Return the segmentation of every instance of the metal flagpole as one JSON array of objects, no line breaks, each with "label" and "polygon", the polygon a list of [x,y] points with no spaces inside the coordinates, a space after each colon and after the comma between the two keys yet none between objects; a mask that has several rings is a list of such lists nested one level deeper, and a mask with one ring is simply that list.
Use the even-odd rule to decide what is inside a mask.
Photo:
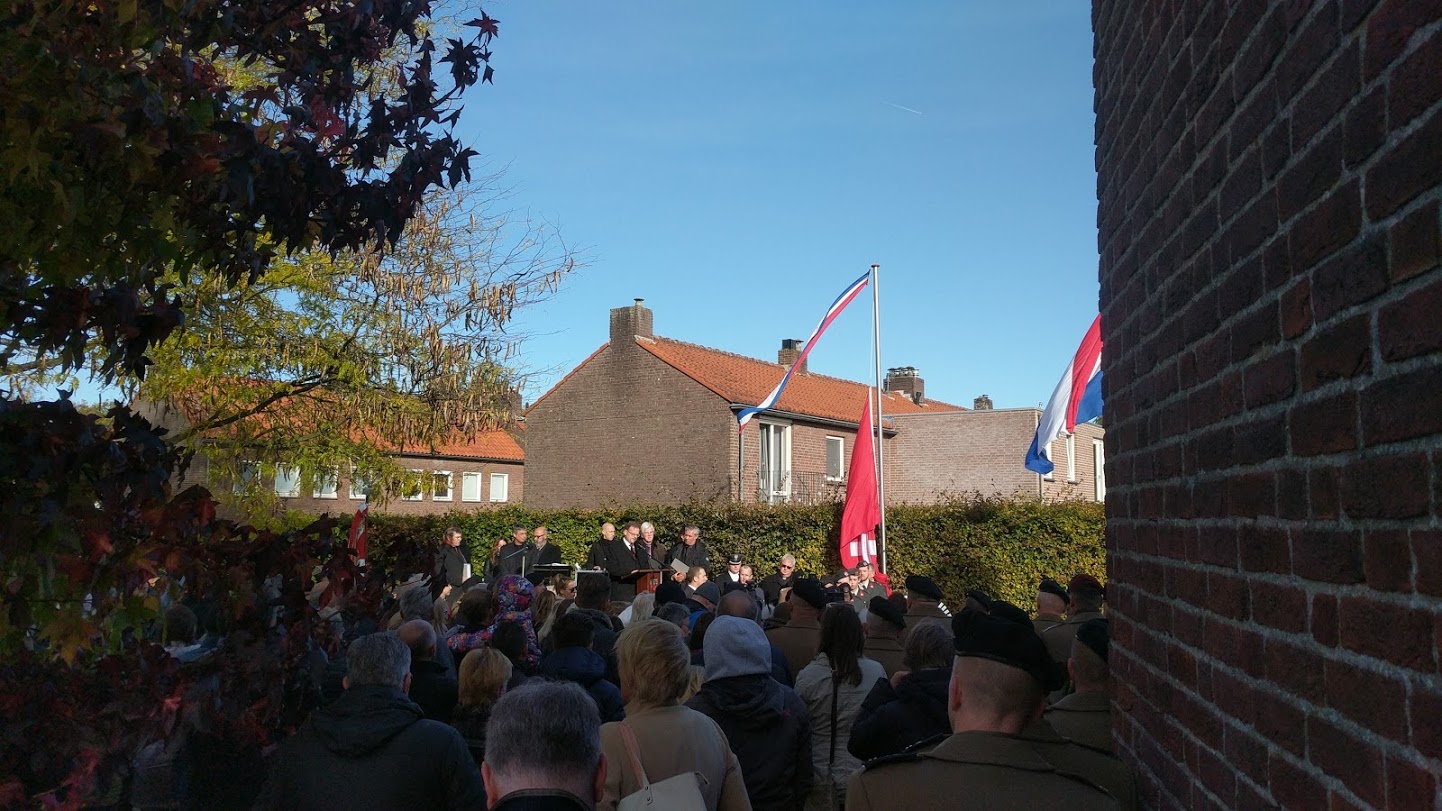
[{"label": "metal flagpole", "polygon": [[884,478],[884,424],[881,368],[882,370],[879,318],[879,264],[872,263],[871,268],[871,285],[873,293],[873,341],[875,353],[875,366],[877,399],[876,420],[876,452],[879,515],[880,515],[880,526],[878,538],[878,563],[881,571],[886,573],[886,512]]}]

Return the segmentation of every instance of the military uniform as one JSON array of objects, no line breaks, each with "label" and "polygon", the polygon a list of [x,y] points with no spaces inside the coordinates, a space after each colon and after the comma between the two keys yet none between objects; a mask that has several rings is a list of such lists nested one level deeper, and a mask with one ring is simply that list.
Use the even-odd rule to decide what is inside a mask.
[{"label": "military uniform", "polygon": [[[920,598],[915,598],[908,601],[908,609],[905,616],[907,633],[919,625],[930,623],[939,624],[950,630],[951,617],[941,609],[940,603]],[[905,632],[901,637],[903,644],[906,637]]]},{"label": "military uniform", "polygon": [[1045,718],[1059,734],[1091,748],[1107,752],[1114,752],[1110,711],[1110,699],[1106,693],[1098,692],[1072,693],[1049,707],[1045,714]]},{"label": "military uniform", "polygon": [[1076,614],[1068,618],[1065,622],[1051,627],[1041,634],[1042,638],[1052,659],[1059,664],[1064,664],[1071,657],[1071,647],[1081,624],[1088,620],[1105,618],[1101,611],[1091,611]]},{"label": "military uniform", "polygon": [[797,674],[814,659],[819,649],[820,635],[820,625],[818,620],[812,619],[791,618],[785,625],[765,631],[768,641],[781,651],[793,676]]},{"label": "military uniform", "polygon": [[888,678],[898,671],[905,670],[904,659],[904,647],[898,634],[888,629],[884,630],[873,629],[865,639],[864,650],[864,655],[877,661],[884,667]]},{"label": "military uniform", "polygon": [[988,732],[964,732],[950,735],[928,753],[909,753],[872,761],[848,780],[847,811],[870,811],[874,809],[905,809],[911,811],[934,809],[1066,808],[1070,811],[1120,808],[1115,798],[1085,778],[1070,773],[1045,758],[1033,744],[1017,736]]},{"label": "military uniform", "polygon": [[1039,614],[1032,621],[1034,627],[1038,635],[1042,635],[1050,628],[1065,622],[1065,617],[1053,614]]},{"label": "military uniform", "polygon": [[1035,746],[1040,754],[1060,770],[1079,775],[1102,787],[1117,800],[1124,811],[1132,811],[1139,806],[1135,779],[1131,771],[1120,759],[1109,753],[1088,747],[1061,736],[1044,718],[1024,729],[1020,737]]}]

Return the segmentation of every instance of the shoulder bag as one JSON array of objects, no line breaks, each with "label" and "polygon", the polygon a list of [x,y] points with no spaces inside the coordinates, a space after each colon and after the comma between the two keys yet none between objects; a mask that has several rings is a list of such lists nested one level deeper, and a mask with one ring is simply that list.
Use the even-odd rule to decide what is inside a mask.
[{"label": "shoulder bag", "polygon": [[623,720],[620,724],[622,737],[634,772],[641,786],[639,790],[623,797],[619,801],[616,811],[709,811],[700,787],[707,782],[704,776],[698,772],[684,772],[653,784],[649,782],[639,756],[639,750],[632,728]]}]

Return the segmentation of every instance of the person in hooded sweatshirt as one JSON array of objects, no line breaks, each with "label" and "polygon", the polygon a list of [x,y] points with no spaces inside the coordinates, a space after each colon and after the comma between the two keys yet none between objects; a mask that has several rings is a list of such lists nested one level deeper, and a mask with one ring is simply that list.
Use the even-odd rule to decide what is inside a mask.
[{"label": "person in hooded sweatshirt", "polygon": [[555,621],[551,634],[555,649],[542,658],[537,674],[548,679],[573,682],[584,688],[595,701],[603,723],[622,720],[625,716],[624,703],[618,687],[606,679],[606,661],[593,650],[595,627],[587,612],[570,612]]},{"label": "person in hooded sweatshirt", "polygon": [[707,679],[699,692],[685,705],[712,718],[720,726],[741,766],[743,779],[753,810],[791,811],[804,808],[812,784],[811,727],[806,705],[793,689],[773,679],[770,646],[758,623],[741,617],[719,615],[711,623],[703,640]]},{"label": "person in hooded sweatshirt", "polygon": [[858,759],[867,760],[901,753],[914,744],[951,731],[948,710],[948,692],[954,654],[954,637],[945,627],[934,624],[922,624],[907,636],[904,659],[906,670],[895,673],[890,680],[878,679],[862,703],[848,742],[848,751]]},{"label": "person in hooded sweatshirt", "polygon": [[409,648],[393,633],[376,633],[356,639],[348,648],[345,692],[329,705],[315,711],[296,734],[282,743],[273,756],[269,779],[257,806],[269,809],[379,809],[412,808],[459,809],[485,808],[486,796],[480,773],[461,735],[451,726],[423,718],[422,710],[406,697],[411,681]]}]

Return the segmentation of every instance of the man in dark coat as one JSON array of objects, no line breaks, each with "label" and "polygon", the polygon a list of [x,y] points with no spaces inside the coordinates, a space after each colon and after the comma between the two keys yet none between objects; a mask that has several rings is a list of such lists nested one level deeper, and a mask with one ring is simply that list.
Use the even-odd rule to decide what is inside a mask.
[{"label": "man in dark coat", "polygon": [[493,584],[506,575],[521,575],[528,551],[528,530],[525,526],[517,524],[513,528],[510,542],[499,545],[495,553],[490,572]]},{"label": "man in dark coat", "polygon": [[785,554],[781,559],[778,571],[763,579],[760,585],[767,605],[776,606],[781,602],[781,591],[792,586],[796,568],[796,558],[790,554]]},{"label": "man in dark coat", "polygon": [[577,611],[566,614],[557,620],[550,635],[554,641],[555,649],[543,657],[537,673],[544,678],[573,682],[584,688],[596,703],[603,723],[624,720],[624,703],[618,687],[606,679],[606,661],[592,649],[595,627],[587,611]]},{"label": "man in dark coat", "polygon": [[549,543],[548,529],[543,525],[537,527],[532,531],[531,542],[525,553],[525,569],[528,574],[537,566],[561,564],[562,560],[561,548]]},{"label": "man in dark coat", "polygon": [[383,809],[408,808],[469,809],[485,807],[486,797],[480,774],[460,734],[450,726],[423,718],[422,710],[406,697],[412,680],[409,649],[395,634],[377,633],[359,638],[348,648],[345,693],[333,703],[314,712],[298,733],[282,743],[273,756],[269,780],[257,806],[272,809]]},{"label": "man in dark coat", "polygon": [[899,753],[916,743],[951,731],[948,713],[948,691],[952,668],[953,636],[947,629],[928,623],[908,635],[905,658],[906,670],[896,672],[890,680],[878,679],[863,703],[853,726],[848,745],[850,753],[863,761]]},{"label": "man in dark coat", "polygon": [[741,766],[752,809],[786,811],[803,808],[812,783],[811,729],[806,705],[794,691],[772,679],[768,640],[753,620],[724,615],[717,616],[708,629],[703,643],[708,680],[686,705],[712,718],[722,729]]},{"label": "man in dark coat", "polygon": [[[683,531],[681,539],[668,550],[664,561],[667,566],[678,560],[688,568],[699,567],[709,570],[710,561],[709,552],[704,542],[699,540],[700,530],[695,526],[686,526]],[[681,576],[678,573],[672,576],[674,580]]]},{"label": "man in dark coat", "polygon": [[433,578],[444,583],[442,594],[452,605],[459,597],[466,577],[465,570],[470,561],[469,550],[463,543],[461,530],[454,525],[445,530],[442,543],[437,551],[434,563]]},{"label": "man in dark coat", "polygon": [[889,678],[899,671],[905,670],[905,648],[900,639],[905,629],[905,614],[884,597],[874,597],[869,601],[866,625],[865,655],[881,663]]},{"label": "man in dark coat", "polygon": [[410,699],[422,709],[426,718],[448,724],[452,719],[458,698],[458,683],[456,675],[449,673],[443,665],[436,661],[437,639],[434,627],[426,620],[412,620],[402,624],[397,630],[397,635],[411,650],[411,669],[412,679],[409,694]]}]

